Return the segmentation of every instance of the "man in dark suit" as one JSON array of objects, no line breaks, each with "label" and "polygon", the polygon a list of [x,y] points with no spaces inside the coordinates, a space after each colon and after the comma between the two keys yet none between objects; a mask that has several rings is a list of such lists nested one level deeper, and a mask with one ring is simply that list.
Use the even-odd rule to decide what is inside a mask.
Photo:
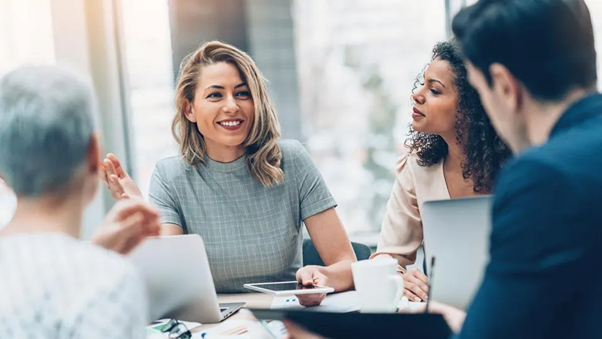
[{"label": "man in dark suit", "polygon": [[[470,80],[477,89],[494,126],[517,156],[503,168],[496,187],[490,248],[490,261],[481,286],[469,310],[460,332],[459,338],[593,338],[602,336],[602,163],[602,95],[597,93],[596,53],[591,18],[584,0],[482,0],[460,12],[453,20],[453,30],[467,58]],[[458,312],[446,312],[452,323],[461,324],[462,314]]]},{"label": "man in dark suit", "polygon": [[584,0],[482,0],[460,12],[453,20],[453,31],[467,58],[471,82],[477,89],[494,126],[516,155],[503,169],[496,187],[490,248],[490,260],[481,286],[466,314],[449,306],[434,304],[433,311],[442,313],[460,338],[602,338],[602,191],[602,96],[596,91],[597,75],[593,28],[589,12]]}]

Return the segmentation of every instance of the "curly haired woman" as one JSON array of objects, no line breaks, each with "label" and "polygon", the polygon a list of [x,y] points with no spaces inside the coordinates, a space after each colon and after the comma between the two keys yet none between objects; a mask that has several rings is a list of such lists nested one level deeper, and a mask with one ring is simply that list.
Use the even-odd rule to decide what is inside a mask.
[{"label": "curly haired woman", "polygon": [[469,84],[466,67],[460,51],[454,41],[438,43],[433,50],[431,61],[424,73],[419,75],[415,84],[412,97],[414,105],[409,137],[406,141],[408,152],[399,160],[396,172],[396,180],[388,204],[377,251],[372,257],[391,256],[397,260],[405,281],[405,295],[412,301],[427,300],[428,279],[420,270],[406,271],[406,266],[415,263],[416,253],[423,241],[423,234],[420,207],[424,201],[433,200],[451,199],[492,193],[495,178],[503,164],[510,154],[509,150],[496,134],[486,114],[475,89]]}]

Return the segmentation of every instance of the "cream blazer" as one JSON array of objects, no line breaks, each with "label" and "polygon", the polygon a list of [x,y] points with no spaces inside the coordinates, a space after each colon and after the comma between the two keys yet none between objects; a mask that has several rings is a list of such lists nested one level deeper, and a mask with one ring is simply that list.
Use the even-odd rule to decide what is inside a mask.
[{"label": "cream blazer", "polygon": [[406,271],[406,266],[414,263],[416,259],[416,253],[423,241],[423,230],[420,212],[420,207],[424,201],[450,199],[443,171],[443,162],[429,167],[422,167],[417,164],[418,156],[412,152],[402,156],[399,160],[396,167],[396,178],[387,206],[386,215],[384,219],[376,253],[371,256],[371,258],[383,255],[389,255],[398,261],[398,270],[403,273]]}]

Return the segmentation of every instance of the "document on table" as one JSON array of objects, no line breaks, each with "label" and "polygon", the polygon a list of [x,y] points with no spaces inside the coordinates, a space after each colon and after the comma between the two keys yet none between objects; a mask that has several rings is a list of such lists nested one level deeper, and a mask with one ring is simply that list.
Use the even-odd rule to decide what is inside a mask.
[{"label": "document on table", "polygon": [[[360,308],[357,299],[357,291],[349,291],[347,292],[329,294],[322,303],[321,305],[307,308],[307,310],[322,312],[337,312],[344,313],[358,311]],[[286,297],[274,297],[271,305],[271,309],[284,309],[288,308],[293,309],[299,309],[306,308],[299,304],[297,297],[293,296]],[[409,307],[410,311],[418,309],[425,303],[419,302],[409,302]]]}]

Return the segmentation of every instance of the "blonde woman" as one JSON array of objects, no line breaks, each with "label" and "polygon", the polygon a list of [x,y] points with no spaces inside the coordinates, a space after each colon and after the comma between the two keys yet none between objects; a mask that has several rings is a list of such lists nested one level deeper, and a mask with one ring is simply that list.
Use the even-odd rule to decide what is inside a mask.
[{"label": "blonde woman", "polygon": [[[275,110],[268,94],[265,82],[252,59],[246,54],[232,46],[218,42],[208,42],[185,59],[181,66],[175,99],[177,110],[171,129],[180,149],[180,155],[158,161],[151,181],[149,198],[162,213],[162,234],[198,233],[204,239],[217,292],[244,292],[243,283],[297,279],[307,284],[315,283],[329,285],[340,291],[352,288],[350,265],[356,258],[342,224],[335,210],[336,204],[311,158],[298,141],[280,140],[280,129]],[[140,191],[121,167],[117,158],[110,153],[103,163],[105,170],[101,176],[115,199],[141,195]],[[306,226],[314,244],[327,267],[302,267],[302,221]],[[301,300],[306,304],[318,304],[324,296]]]}]

